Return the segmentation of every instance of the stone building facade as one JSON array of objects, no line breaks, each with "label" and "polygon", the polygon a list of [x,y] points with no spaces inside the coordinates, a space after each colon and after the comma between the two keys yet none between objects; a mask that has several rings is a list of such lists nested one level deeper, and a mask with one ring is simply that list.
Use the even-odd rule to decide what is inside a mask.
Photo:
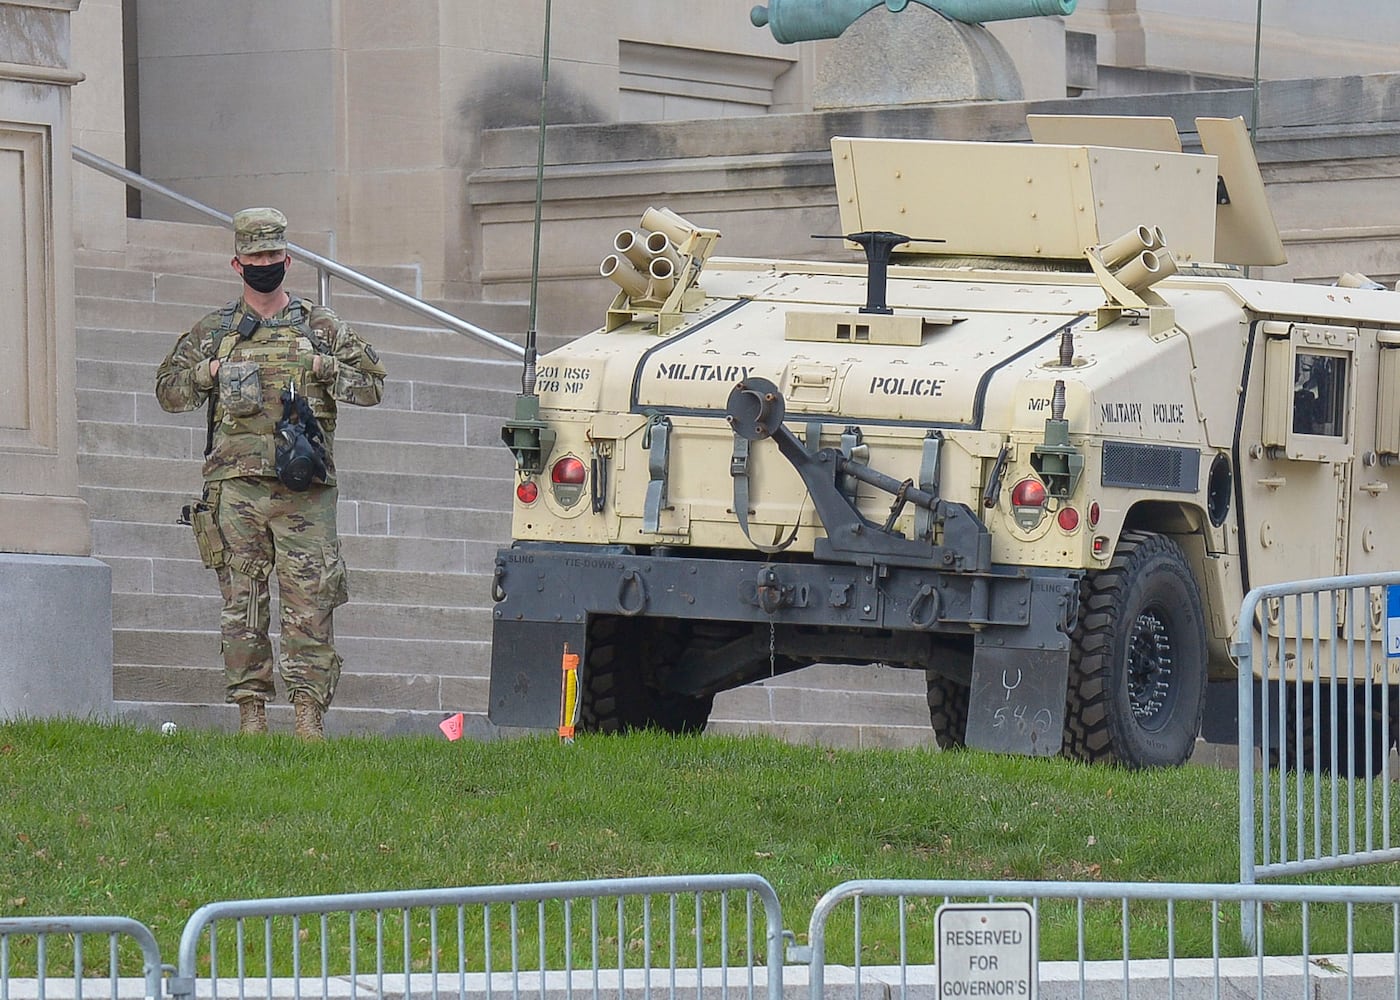
[{"label": "stone building facade", "polygon": [[[338,255],[357,264],[417,266],[426,296],[463,302],[515,294],[492,285],[509,264],[485,255],[468,179],[483,166],[486,132],[539,121],[544,1],[403,0],[391,9],[370,0],[245,0],[86,0],[75,18],[76,61],[88,79],[75,93],[77,143],[224,211],[262,200],[297,206],[297,226],[334,235]],[[1080,0],[1072,15],[995,22],[979,30],[1012,64],[1020,94],[977,83],[963,44],[917,3],[896,16],[877,6],[857,24],[887,18],[906,38],[903,51],[863,51],[848,37],[784,45],[749,21],[750,0],[595,2],[552,5],[548,118],[553,123],[614,125],[624,135],[629,123],[771,117],[851,106],[864,94],[870,104],[1013,98],[1105,97],[1247,85],[1254,73],[1257,4],[1252,0]],[[1260,32],[1259,74],[1267,80],[1366,74],[1395,70],[1400,8],[1356,0],[1327,5],[1288,0],[1268,5]],[[110,211],[103,225],[80,214],[80,246],[112,238]],[[179,208],[146,199],[142,215],[184,219]],[[95,208],[83,191],[91,178],[79,176],[80,202]],[[856,75],[884,85],[853,84]]]},{"label": "stone building facade", "polygon": [[[168,531],[149,510],[126,516],[117,502],[135,458],[158,466],[189,428],[144,427],[145,380],[120,385],[121,352],[153,321],[183,323],[191,306],[162,304],[159,276],[189,251],[159,220],[191,221],[178,209],[71,162],[74,144],[228,213],[251,202],[289,206],[297,239],[358,268],[387,269],[464,318],[505,317],[497,332],[518,338],[530,285],[545,0],[489,5],[479,0],[299,0],[295,5],[258,0],[0,0],[0,338],[0,387],[0,717],[26,711],[102,714],[113,706],[129,715],[161,711],[175,689],[197,723],[217,719],[217,710],[171,677],[214,670],[215,645],[187,654],[168,621],[209,598],[205,579],[153,597],[150,543]],[[1400,8],[1351,0],[1329,6],[1279,0],[1257,26],[1255,0],[1080,0],[1072,16],[953,27],[914,3],[899,16],[877,7],[841,38],[782,45],[749,22],[749,1],[553,4],[538,328],[548,341],[596,327],[612,292],[596,273],[611,236],[658,202],[725,232],[722,253],[801,257],[818,252],[807,237],[836,225],[828,142],[833,134],[1022,139],[1026,112],[1171,115],[1188,134],[1195,115],[1255,117],[1256,26],[1259,45],[1258,144],[1265,177],[1291,262],[1275,276],[1317,282],[1356,270],[1391,283],[1400,277],[1400,67]],[[482,702],[480,659],[461,665],[456,624],[446,628],[443,674],[361,677],[366,719],[391,690],[406,700],[365,726],[395,732],[404,717]],[[401,507],[424,519],[438,512],[394,491],[410,449],[374,450],[384,496],[361,505],[352,528],[392,578],[414,556],[430,562],[452,547],[393,533],[382,522]],[[143,306],[75,300],[74,263],[99,286],[140,256],[157,300]],[[74,335],[81,326],[131,335],[102,338],[85,369],[113,410],[77,416]],[[765,692],[728,707],[731,726],[781,728],[782,693]],[[421,625],[386,597],[382,615],[367,614],[363,646],[410,636]],[[489,444],[499,417],[483,409],[466,451]],[[157,237],[133,254],[131,216]],[[122,644],[112,682],[114,603]],[[490,546],[477,536],[452,542],[470,554]],[[918,709],[922,694],[901,688],[889,695]],[[79,483],[82,458],[104,481]],[[129,309],[124,320],[74,314]],[[799,706],[805,697],[798,680],[785,696]],[[181,563],[183,535],[164,565]],[[205,257],[218,266],[223,240]],[[111,502],[96,511],[83,495]]]}]

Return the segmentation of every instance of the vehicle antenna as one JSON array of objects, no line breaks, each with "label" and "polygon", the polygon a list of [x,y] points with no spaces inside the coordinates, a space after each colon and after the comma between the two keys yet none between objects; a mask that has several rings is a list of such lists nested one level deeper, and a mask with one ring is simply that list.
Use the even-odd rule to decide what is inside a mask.
[{"label": "vehicle antenna", "polygon": [[552,0],[546,0],[542,52],[542,75],[540,97],[540,118],[538,136],[537,164],[528,329],[527,329],[522,380],[522,394],[528,396],[535,395],[537,348],[538,283],[539,276],[542,217],[542,197],[545,149],[552,12]]},{"label": "vehicle antenna", "polygon": [[1254,65],[1251,116],[1249,124],[1251,143],[1257,145],[1255,142],[1258,125],[1260,93],[1260,64],[1261,52],[1263,0],[1258,0],[1256,15],[1256,31],[1254,53]]},{"label": "vehicle antenna", "polygon": [[[1252,94],[1251,113],[1248,129],[1251,145],[1257,153],[1257,136],[1260,100],[1260,69],[1262,33],[1262,20],[1263,0],[1257,0],[1253,82]],[[1248,279],[1251,275],[1251,268],[1246,265],[1243,269],[1243,275]]]},{"label": "vehicle antenna", "polygon": [[522,478],[540,472],[553,445],[554,433],[540,418],[539,398],[536,392],[538,285],[545,141],[547,121],[547,99],[552,1],[546,0],[545,11],[535,205],[529,312],[522,377],[522,391],[516,396],[515,417],[502,426],[502,439],[515,456],[517,473]]}]

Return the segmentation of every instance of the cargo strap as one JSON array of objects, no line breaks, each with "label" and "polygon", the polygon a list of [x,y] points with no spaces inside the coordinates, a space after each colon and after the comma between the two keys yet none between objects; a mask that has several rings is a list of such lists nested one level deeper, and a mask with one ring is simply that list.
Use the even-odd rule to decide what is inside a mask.
[{"label": "cargo strap", "polygon": [[642,531],[648,533],[660,533],[660,514],[668,505],[668,495],[669,437],[672,425],[668,416],[652,413],[643,435],[643,448],[649,451],[648,463],[649,477],[645,501]]},{"label": "cargo strap", "polygon": [[[226,361],[239,340],[246,339],[256,328],[256,322],[246,335],[240,332],[238,339],[225,336],[233,329],[233,318],[237,305],[236,301],[225,305],[220,312],[221,318],[220,328],[214,333],[211,360]],[[218,395],[217,378],[210,390],[207,409],[207,433],[204,455],[207,459],[213,448],[215,417]]]},{"label": "cargo strap", "polygon": [[[941,447],[944,439],[941,431],[933,430],[927,433],[923,443],[918,485],[920,489],[936,497],[940,491],[939,475]],[[915,510],[915,537],[932,541],[937,526],[934,509],[916,505]]]},{"label": "cargo strap", "polygon": [[783,551],[795,541],[800,523],[800,517],[786,538],[780,542],[771,545],[760,542],[752,536],[749,524],[750,504],[749,471],[750,441],[736,434],[731,458],[730,471],[733,482],[733,506],[738,522],[746,537],[755,548],[767,554]]}]

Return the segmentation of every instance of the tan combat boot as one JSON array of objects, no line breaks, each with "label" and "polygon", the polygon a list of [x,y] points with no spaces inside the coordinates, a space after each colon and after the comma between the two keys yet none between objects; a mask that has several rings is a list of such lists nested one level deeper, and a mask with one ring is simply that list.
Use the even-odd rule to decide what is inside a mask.
[{"label": "tan combat boot", "polygon": [[323,712],[321,708],[308,694],[298,692],[294,697],[293,702],[295,719],[294,732],[297,737],[307,742],[318,742],[325,739],[322,721]]},{"label": "tan combat boot", "polygon": [[265,702],[257,697],[248,697],[238,701],[239,711],[239,734],[266,734],[268,730]]}]

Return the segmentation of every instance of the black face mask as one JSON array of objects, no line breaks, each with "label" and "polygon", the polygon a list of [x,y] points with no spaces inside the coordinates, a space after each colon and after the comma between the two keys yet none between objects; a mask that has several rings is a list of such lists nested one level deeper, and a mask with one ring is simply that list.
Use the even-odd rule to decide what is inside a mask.
[{"label": "black face mask", "polygon": [[282,283],[285,275],[287,261],[284,259],[273,264],[261,265],[243,264],[242,269],[242,277],[246,284],[257,292],[268,293],[275,291]]}]

